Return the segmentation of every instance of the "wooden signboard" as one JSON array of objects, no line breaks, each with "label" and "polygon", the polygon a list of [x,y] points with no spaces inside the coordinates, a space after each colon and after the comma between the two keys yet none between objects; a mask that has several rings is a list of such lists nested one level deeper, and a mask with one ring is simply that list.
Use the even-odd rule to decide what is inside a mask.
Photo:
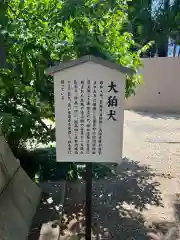
[{"label": "wooden signboard", "polygon": [[73,60],[67,63],[63,63],[58,66],[52,67],[47,72],[54,75],[55,112],[56,126],[56,140],[57,162],[119,162],[122,156],[123,134],[124,104],[125,80],[125,75],[130,70],[121,66],[105,60],[91,56],[86,56],[77,60]]}]

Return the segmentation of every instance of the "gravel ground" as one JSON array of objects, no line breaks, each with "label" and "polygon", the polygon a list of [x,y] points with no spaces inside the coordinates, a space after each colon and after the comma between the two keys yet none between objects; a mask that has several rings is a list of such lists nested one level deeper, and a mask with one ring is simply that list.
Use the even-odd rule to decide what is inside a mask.
[{"label": "gravel ground", "polygon": [[164,206],[164,208],[160,208],[149,206],[149,210],[144,212],[147,219],[161,221],[159,220],[173,221],[175,220],[174,207],[174,201],[176,201],[177,194],[180,194],[180,159],[180,116],[176,115],[164,115],[160,114],[140,113],[126,111],[125,114],[124,146],[123,156],[133,160],[138,161],[142,164],[147,164],[151,166],[155,171],[157,175],[155,179],[160,183],[159,189],[162,195]]},{"label": "gravel ground", "polygon": [[[43,225],[49,222],[52,222],[56,220],[59,220],[61,215],[62,209],[63,199],[64,201],[65,182],[61,181],[56,182],[52,182],[48,181],[50,182],[41,182],[39,185],[42,191],[42,194],[40,203],[38,207],[35,215],[33,219],[31,229],[28,238],[28,240],[38,240],[40,236],[40,231]],[[46,238],[44,239],[51,240],[51,238],[50,238]],[[48,228],[47,227],[46,232],[48,232]]]},{"label": "gravel ground", "polygon": [[[169,224],[179,222],[180,208],[179,198],[180,188],[179,180],[180,176],[180,116],[174,115],[169,115],[140,113],[129,111],[125,111],[124,132],[123,161],[116,169],[116,176],[109,176],[108,178],[94,181],[93,186],[93,225],[94,233],[101,235],[98,239],[131,240],[136,239],[143,240],[147,239],[148,226],[154,223],[162,229],[161,225],[168,222]],[[85,194],[84,183],[78,181],[75,183],[68,183],[67,185],[69,190],[65,202],[65,211],[69,217],[73,213],[81,212],[84,207]]]},{"label": "gravel ground", "polygon": [[[164,234],[168,227],[180,222],[180,126],[180,116],[176,115],[168,115],[144,113],[140,113],[129,111],[125,111],[124,132],[123,159],[119,166],[115,168],[109,165],[117,173],[114,175],[109,175],[107,178],[93,181],[92,212],[93,218],[93,222],[92,226],[95,239],[122,240],[148,240],[147,233],[153,230],[148,228],[153,223],[157,230],[158,226]],[[68,190],[64,204],[64,211],[67,219],[71,220],[80,213],[84,214],[85,194],[85,185],[81,180],[74,182],[68,182],[66,185]],[[41,227],[39,219],[44,222],[57,219],[57,215],[53,210],[49,213],[49,206],[46,211],[42,209],[36,217],[34,227]],[[53,190],[57,198],[56,204],[60,202],[60,195],[56,188]],[[73,233],[79,231],[80,227],[76,224],[71,227]],[[45,198],[51,197],[49,187],[52,188],[49,184],[45,190],[48,194]],[[36,237],[28,239],[37,239],[37,235]]]}]

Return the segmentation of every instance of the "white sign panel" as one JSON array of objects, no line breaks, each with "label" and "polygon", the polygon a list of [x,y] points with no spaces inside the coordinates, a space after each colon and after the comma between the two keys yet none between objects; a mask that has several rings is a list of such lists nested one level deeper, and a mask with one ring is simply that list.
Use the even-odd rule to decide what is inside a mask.
[{"label": "white sign panel", "polygon": [[54,80],[55,78],[55,104],[56,126],[56,137],[57,161],[70,162],[119,162],[121,159],[122,151],[123,131],[124,97],[125,80],[123,74],[113,69],[89,62],[55,73]]}]

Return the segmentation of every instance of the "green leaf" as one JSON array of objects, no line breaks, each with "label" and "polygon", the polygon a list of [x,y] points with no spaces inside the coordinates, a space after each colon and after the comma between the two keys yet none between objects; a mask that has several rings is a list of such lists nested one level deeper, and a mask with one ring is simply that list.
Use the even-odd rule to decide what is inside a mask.
[{"label": "green leaf", "polygon": [[[124,24],[128,22],[127,9],[127,5],[126,1],[119,0],[115,1],[109,0],[104,1],[92,0],[63,1],[57,0],[40,0],[42,1],[28,0],[24,1],[18,0],[9,0],[8,17],[8,21],[6,25],[2,30],[6,30],[5,38],[7,38],[8,50],[7,60],[12,66],[11,70],[5,72],[0,70],[0,87],[3,87],[0,96],[1,109],[3,109],[3,114],[1,118],[1,124],[8,139],[16,138],[19,142],[26,142],[35,139],[39,142],[46,143],[50,141],[54,141],[55,136],[52,132],[51,128],[42,123],[42,119],[50,119],[54,122],[54,103],[53,82],[52,77],[44,75],[45,69],[59,61],[72,59],[87,54],[91,54],[120,63],[137,71],[141,64],[140,54],[148,49],[149,44],[145,45],[140,51],[134,51],[133,49],[136,45],[132,34],[123,30]],[[127,76],[126,97],[134,93],[137,85],[141,82],[141,78],[138,74],[132,77]]]}]

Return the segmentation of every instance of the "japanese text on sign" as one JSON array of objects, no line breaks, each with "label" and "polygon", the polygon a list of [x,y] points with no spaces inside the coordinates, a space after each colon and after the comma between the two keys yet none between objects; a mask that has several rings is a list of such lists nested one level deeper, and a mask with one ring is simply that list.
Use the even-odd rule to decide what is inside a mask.
[{"label": "japanese text on sign", "polygon": [[[103,126],[102,128],[103,120],[103,107],[104,85],[103,80],[98,83],[95,81],[85,80],[81,80],[79,85],[77,84],[77,80],[73,80],[73,88],[71,82],[72,81],[68,81],[68,154],[76,154],[74,155],[81,154],[102,154],[102,150],[103,144],[102,146]],[[64,100],[64,82],[62,79],[61,84],[61,100]],[[99,102],[97,102],[97,86],[100,93]]]},{"label": "japanese text on sign", "polygon": [[109,108],[113,107],[113,109],[109,109],[108,116],[108,120],[112,119],[113,121],[117,121],[116,116],[116,109],[115,111],[114,107],[118,107],[118,99],[116,95],[118,92],[116,84],[115,85],[113,81],[110,82],[112,83],[108,86],[109,90],[108,92],[113,92],[114,95],[109,96],[108,99],[108,106]]},{"label": "japanese text on sign", "polygon": [[67,117],[68,128],[67,137],[68,155],[72,156],[77,155],[92,155],[99,156],[104,154],[104,151],[108,151],[104,147],[104,134],[106,122],[110,124],[109,127],[109,132],[114,124],[119,121],[119,89],[116,81],[111,80],[105,82],[102,80],[98,81],[86,79],[87,80],[74,80],[68,80],[67,83],[68,83],[66,88],[64,80],[60,80],[60,101],[65,102],[66,100],[66,96],[65,92],[67,89],[67,100],[68,104]]},{"label": "japanese text on sign", "polygon": [[55,107],[56,133],[56,146],[57,162],[119,162],[122,158],[123,134],[124,104],[125,82],[125,77],[123,73],[116,69],[91,62],[83,62],[82,64],[73,66],[68,65],[68,68],[54,74],[54,85]]}]

